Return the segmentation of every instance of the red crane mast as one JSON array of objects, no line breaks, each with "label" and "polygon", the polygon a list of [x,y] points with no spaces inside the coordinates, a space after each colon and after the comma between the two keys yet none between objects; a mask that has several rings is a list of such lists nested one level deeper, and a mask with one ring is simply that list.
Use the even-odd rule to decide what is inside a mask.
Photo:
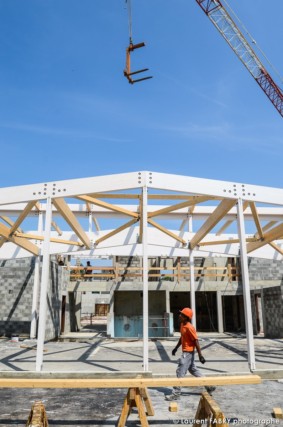
[{"label": "red crane mast", "polygon": [[195,0],[221,34],[241,61],[252,75],[261,88],[281,115],[283,118],[283,92],[274,81],[266,69],[229,14],[222,4],[220,0]]}]

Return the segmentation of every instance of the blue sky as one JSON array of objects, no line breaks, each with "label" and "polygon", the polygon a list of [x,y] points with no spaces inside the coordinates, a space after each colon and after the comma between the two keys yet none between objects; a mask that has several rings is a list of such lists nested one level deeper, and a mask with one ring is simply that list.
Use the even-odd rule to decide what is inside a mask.
[{"label": "blue sky", "polygon": [[[153,79],[130,86],[123,75],[125,63],[125,50],[129,41],[127,12],[125,0],[9,0],[0,0],[0,41],[1,45],[0,90],[0,136],[1,156],[0,187],[109,174],[146,170],[278,187],[282,187],[283,129],[282,118],[194,0],[132,0],[133,43],[145,42],[147,46],[132,54],[132,69],[149,68],[147,75],[154,75]],[[229,4],[236,13],[275,67],[283,74],[283,59],[282,52],[283,30],[282,26],[283,0],[229,0]],[[272,75],[279,85],[279,79],[272,70]]]}]

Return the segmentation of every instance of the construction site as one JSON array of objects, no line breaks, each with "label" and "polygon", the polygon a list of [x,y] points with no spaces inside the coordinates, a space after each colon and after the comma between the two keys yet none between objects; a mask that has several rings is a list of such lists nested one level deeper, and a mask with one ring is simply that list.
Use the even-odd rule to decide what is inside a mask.
[{"label": "construction site", "polygon": [[[0,412],[0,427],[96,426],[141,427],[184,424],[228,427],[232,425],[283,425],[283,188],[144,170],[98,175],[87,178],[46,181],[0,188],[0,395],[3,403]],[[228,9],[221,0],[196,0],[197,4],[220,33],[271,103],[275,114],[283,115],[283,93],[235,22]],[[129,23],[129,44],[126,49],[125,81],[131,84],[148,84],[147,67],[133,71],[131,60],[135,50],[145,47],[144,43],[133,43],[131,1],[126,0]],[[185,306],[192,313],[186,320],[199,335],[192,351],[185,350],[180,315]],[[195,353],[197,366],[202,375],[178,375],[183,353]],[[174,390],[181,387],[182,393],[175,399]]]},{"label": "construction site", "polygon": [[[283,303],[281,231],[282,227],[281,208],[277,200],[283,200],[282,189],[148,172],[132,173],[1,189],[1,217],[9,226],[1,224],[2,242],[1,253],[1,314],[2,354],[1,387],[30,388],[105,388],[118,388],[120,397],[124,387],[128,388],[130,407],[137,406],[140,422],[147,426],[146,412],[154,416],[151,398],[147,394],[135,398],[135,389],[144,392],[152,386],[164,395],[176,380],[184,386],[218,385],[215,395],[232,384],[259,383],[272,380],[278,388],[276,408],[280,407],[283,372],[282,367]],[[178,314],[184,305],[192,307],[196,314],[193,318],[207,356],[206,377],[176,379],[174,372],[176,366],[170,353],[178,338]],[[119,425],[125,425],[129,415],[124,404]],[[35,225],[28,231],[21,230],[27,219]],[[208,417],[209,410],[202,409],[198,417]],[[46,203],[37,196],[42,193],[48,198]],[[175,421],[185,419],[179,412]],[[117,226],[110,229],[114,217]],[[168,221],[176,226],[167,229]],[[212,397],[204,394],[208,403]],[[194,419],[191,412],[187,419]]]}]

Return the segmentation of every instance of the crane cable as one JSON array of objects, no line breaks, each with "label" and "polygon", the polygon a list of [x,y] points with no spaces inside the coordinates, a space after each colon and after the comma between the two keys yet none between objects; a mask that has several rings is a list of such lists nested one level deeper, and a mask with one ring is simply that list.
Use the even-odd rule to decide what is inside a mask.
[{"label": "crane cable", "polygon": [[226,6],[230,11],[233,16],[234,14],[234,16],[240,24],[245,32],[248,36],[253,44],[255,45],[258,50],[268,63],[271,68],[275,73],[278,77],[280,79],[281,83],[283,83],[283,79],[281,75],[277,69],[276,69],[268,58],[252,36],[240,19],[227,2],[226,0],[222,0],[226,5]]},{"label": "crane cable", "polygon": [[131,0],[125,0],[127,6],[128,12],[128,18],[129,34],[129,39],[131,45],[133,43],[132,38],[132,15]]}]

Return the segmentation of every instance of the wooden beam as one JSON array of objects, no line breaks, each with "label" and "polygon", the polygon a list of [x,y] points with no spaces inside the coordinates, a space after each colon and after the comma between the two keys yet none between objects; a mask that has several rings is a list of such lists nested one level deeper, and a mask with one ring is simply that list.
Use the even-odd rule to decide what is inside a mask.
[{"label": "wooden beam", "polygon": [[83,195],[85,196],[76,196],[76,198],[105,208],[122,214],[136,218],[138,218],[139,215],[136,213],[120,207],[116,206],[112,204],[107,203],[91,197],[89,196]]},{"label": "wooden beam", "polygon": [[[198,246],[205,246],[212,245],[229,244],[233,244],[238,243],[241,241],[238,239],[223,239],[225,240],[207,241],[203,241],[199,243],[198,242]],[[246,238],[246,242],[254,242],[259,240],[251,236],[251,238]]]},{"label": "wooden beam", "polygon": [[[4,221],[9,225],[12,226],[14,225],[14,221],[13,221],[8,217],[4,215],[2,216],[0,216],[0,218]],[[19,227],[18,226],[17,231],[22,232],[24,231]]]},{"label": "wooden beam", "polygon": [[259,238],[263,238],[263,231],[260,222],[258,214],[256,207],[255,202],[249,202],[249,203],[253,217],[257,230],[259,237]]},{"label": "wooden beam", "polygon": [[131,226],[137,222],[139,220],[135,218],[135,219],[130,220],[130,221],[118,228],[100,238],[95,241],[95,243],[96,245],[109,238],[117,234],[127,228]]},{"label": "wooden beam", "polygon": [[148,218],[150,218],[161,215],[187,207],[198,204],[199,203],[213,199],[211,197],[203,196],[194,196],[191,200],[180,203],[179,203],[175,205],[168,206],[153,212],[148,213]]},{"label": "wooden beam", "polygon": [[63,234],[61,230],[58,225],[57,225],[55,221],[52,221],[51,223],[52,227],[56,230],[54,231],[57,231],[58,235],[62,236],[61,235]]},{"label": "wooden beam", "polygon": [[275,240],[280,239],[283,235],[283,224],[279,224],[278,226],[274,227],[268,232],[264,234],[264,238],[259,241],[250,243],[247,246],[247,251],[248,253],[253,251]]},{"label": "wooden beam", "polygon": [[28,202],[26,206],[17,219],[14,223],[10,230],[10,234],[12,234],[17,230],[19,226],[27,216],[30,212],[34,206],[37,202],[38,201],[30,201],[32,202]]},{"label": "wooden beam", "polygon": [[73,213],[63,198],[59,198],[51,200],[58,211],[66,221],[88,249],[90,248],[91,244],[91,243],[88,237],[82,227]]},{"label": "wooden beam", "polygon": [[26,240],[19,237],[14,236],[10,236],[10,228],[9,228],[3,224],[0,224],[0,235],[4,237],[4,242],[9,241],[20,247],[21,247],[34,255],[39,255],[40,251],[38,247],[34,244]]},{"label": "wooden beam", "polygon": [[[37,201],[33,200],[35,201],[28,202],[24,209],[19,216],[15,222],[14,222],[9,231],[9,236],[12,236],[14,232],[18,229],[19,226],[24,220],[37,202]],[[7,239],[6,237],[6,239],[2,239],[0,243],[0,249]]]},{"label": "wooden beam", "polygon": [[137,387],[142,388],[176,386],[190,387],[203,386],[210,386],[248,384],[261,384],[261,377],[257,375],[237,375],[235,376],[192,377],[180,378],[171,377],[167,378],[116,378],[118,379],[110,378],[99,379],[83,378],[12,378],[0,378],[0,388],[86,388],[124,388]]},{"label": "wooden beam", "polygon": [[180,242],[184,245],[187,243],[185,240],[173,233],[164,227],[160,225],[154,221],[150,219],[148,219],[148,223],[150,224],[162,232],[166,234],[176,240]]},{"label": "wooden beam", "polygon": [[[274,225],[278,223],[278,221],[269,221],[266,225],[262,227],[262,231],[264,232],[268,230],[274,226]],[[259,238],[259,234],[257,232],[255,235],[256,238]]]},{"label": "wooden beam", "polygon": [[235,204],[237,200],[229,199],[224,199],[218,206],[202,226],[197,232],[192,239],[190,243],[190,249],[192,249],[200,243],[201,241],[213,228],[226,214]]},{"label": "wooden beam", "polygon": [[277,245],[273,242],[270,242],[269,245],[274,249],[280,253],[282,256],[283,254],[283,250]]}]

